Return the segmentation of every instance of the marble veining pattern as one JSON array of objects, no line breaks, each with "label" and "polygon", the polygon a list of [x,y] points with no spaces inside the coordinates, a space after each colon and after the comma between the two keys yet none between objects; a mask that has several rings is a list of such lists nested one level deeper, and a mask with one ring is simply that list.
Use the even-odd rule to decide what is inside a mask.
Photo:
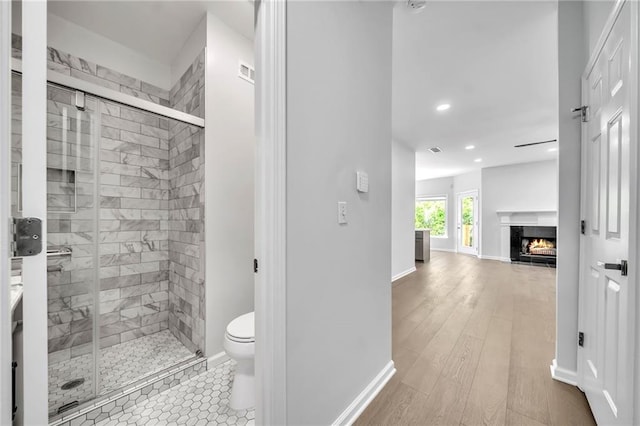
[{"label": "marble veining pattern", "polygon": [[[169,127],[169,282],[169,328],[186,346],[195,350],[204,347],[205,301],[204,272],[204,163],[205,155],[202,129],[172,120]],[[203,116],[204,110],[204,86],[204,49],[169,93],[172,106],[191,114]]]}]

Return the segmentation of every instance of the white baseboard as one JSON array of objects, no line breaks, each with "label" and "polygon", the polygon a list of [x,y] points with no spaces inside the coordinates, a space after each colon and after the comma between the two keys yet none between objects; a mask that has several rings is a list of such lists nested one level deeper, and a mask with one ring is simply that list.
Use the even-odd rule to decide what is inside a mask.
[{"label": "white baseboard", "polygon": [[391,378],[396,372],[392,359],[343,412],[333,423],[333,426],[351,426],[357,419],[371,402],[384,387]]},{"label": "white baseboard", "polygon": [[216,366],[225,362],[230,359],[226,352],[223,351],[219,353],[212,356],[207,359],[207,366],[208,368],[212,368]]},{"label": "white baseboard", "polygon": [[505,262],[510,263],[511,261],[511,259],[509,258],[497,256],[482,255],[478,255],[479,260],[480,259],[489,260],[493,260]]},{"label": "white baseboard", "polygon": [[437,248],[431,247],[430,249],[431,251],[435,251],[450,252],[455,253],[458,252],[454,249],[444,248]]},{"label": "white baseboard", "polygon": [[551,377],[555,380],[574,386],[578,386],[577,381],[577,372],[558,367],[556,359],[553,359],[552,363],[550,366]]},{"label": "white baseboard", "polygon": [[414,266],[392,277],[391,281],[393,282],[416,271],[416,267]]}]

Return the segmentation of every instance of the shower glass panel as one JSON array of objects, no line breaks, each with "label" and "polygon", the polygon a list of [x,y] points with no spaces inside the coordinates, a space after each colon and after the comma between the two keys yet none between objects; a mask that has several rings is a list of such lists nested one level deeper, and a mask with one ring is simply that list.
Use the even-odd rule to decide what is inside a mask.
[{"label": "shower glass panel", "polygon": [[[204,201],[199,195],[204,192],[204,129],[183,122],[51,84],[47,90],[47,246],[49,415],[54,418],[96,398],[112,395],[199,356],[204,345]],[[21,76],[13,74],[12,215],[20,217],[23,194],[21,186],[22,161],[21,136]],[[14,259],[15,275],[21,275],[20,259]]]},{"label": "shower glass panel", "polygon": [[[98,169],[98,119],[96,99],[79,95],[74,91],[49,84],[47,91],[47,138],[46,142],[47,162],[47,237],[48,359],[49,409],[50,416],[93,399],[97,393],[96,368],[97,342],[95,338],[96,326],[98,275],[98,248],[97,233],[99,216]],[[21,140],[21,76],[14,73],[12,88],[13,95],[12,166],[12,216],[21,217],[22,199],[30,195],[22,189],[22,158],[29,154],[22,151]],[[85,102],[83,110],[76,108],[76,96],[82,96]],[[20,260],[16,259],[12,267],[14,275],[20,275]]]},{"label": "shower glass panel", "polygon": [[[98,183],[98,146],[99,124],[98,103],[96,99],[68,89],[49,85],[47,92],[48,99],[47,142],[47,221],[48,255],[47,268],[49,333],[48,337],[49,357],[49,409],[51,415],[94,398],[99,387],[95,372],[97,367],[97,326],[99,270],[98,247],[99,196]],[[78,101],[85,105],[82,110],[75,106]]]},{"label": "shower glass panel", "polygon": [[100,101],[101,115],[100,191],[101,195],[100,262],[101,278],[100,289],[100,395],[108,393],[192,358],[197,350],[202,348],[204,317],[201,267],[202,215],[199,196],[201,181],[201,129],[149,112],[109,101]]}]

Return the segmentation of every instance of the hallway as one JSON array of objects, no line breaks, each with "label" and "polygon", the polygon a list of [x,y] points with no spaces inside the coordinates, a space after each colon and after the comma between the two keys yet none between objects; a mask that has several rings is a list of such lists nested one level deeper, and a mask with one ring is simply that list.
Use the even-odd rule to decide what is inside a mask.
[{"label": "hallway", "polygon": [[393,286],[393,356],[397,373],[360,417],[356,425],[397,425],[402,424],[441,425],[589,425],[595,423],[583,394],[576,388],[551,379],[549,366],[554,356],[555,328],[555,269],[490,261],[447,252],[433,252],[430,263],[418,263],[416,272],[395,282]]}]

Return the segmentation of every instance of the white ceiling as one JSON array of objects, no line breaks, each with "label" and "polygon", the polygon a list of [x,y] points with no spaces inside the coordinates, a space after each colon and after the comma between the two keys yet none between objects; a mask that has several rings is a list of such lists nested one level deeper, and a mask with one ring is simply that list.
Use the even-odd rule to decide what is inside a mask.
[{"label": "white ceiling", "polygon": [[[484,167],[556,158],[556,154],[546,151],[557,143],[517,149],[513,145],[557,138],[557,4],[552,1],[443,1],[429,0],[423,13],[410,14],[402,1],[397,3],[394,15],[393,66],[393,138],[416,148],[416,179],[457,175]],[[209,1],[115,1],[93,0],[75,1],[49,0],[50,12],[128,47],[162,63],[171,63],[206,12],[210,11],[246,37],[253,39],[253,4],[247,0]],[[447,112],[437,112],[434,107],[445,102],[453,105]],[[434,146],[442,147],[443,153],[431,154],[425,150]],[[472,152],[463,148],[470,144],[477,146]],[[477,158],[483,158],[481,163],[473,162]]]},{"label": "white ceiling", "polygon": [[[416,179],[423,179],[456,175],[486,167],[556,158],[557,152],[547,152],[558,143],[516,149],[513,145],[557,138],[557,6],[555,2],[497,1],[428,1],[425,10],[418,14],[410,14],[403,3],[396,5],[394,17],[393,64],[393,134],[395,139],[416,148]],[[436,105],[450,103],[452,109],[437,113]],[[442,147],[443,152],[435,155],[425,150],[434,146]],[[467,145],[475,145],[475,149],[470,151],[463,149]],[[481,157],[481,164],[473,161]]]},{"label": "white ceiling", "polygon": [[201,1],[175,0],[171,1],[113,1],[95,0],[71,1],[55,0],[48,3],[49,12],[139,52],[150,58],[168,65],[176,58],[178,53],[207,11],[212,12],[228,25],[249,39],[253,39],[253,5],[249,0]]}]

